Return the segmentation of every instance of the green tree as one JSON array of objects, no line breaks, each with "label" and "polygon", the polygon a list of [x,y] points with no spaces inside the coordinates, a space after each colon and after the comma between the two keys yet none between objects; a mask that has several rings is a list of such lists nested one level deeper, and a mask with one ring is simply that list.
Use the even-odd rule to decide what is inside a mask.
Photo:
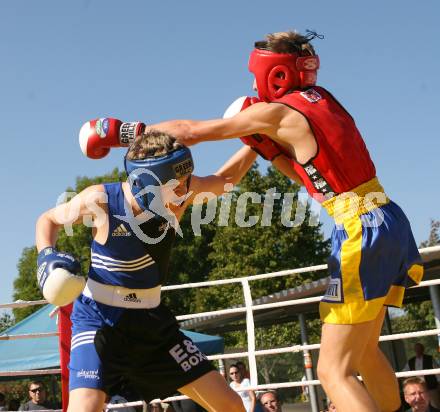
[{"label": "green tree", "polygon": [[5,330],[14,325],[14,320],[10,313],[5,312],[1,315],[0,316],[0,333],[1,333]]},{"label": "green tree", "polygon": [[[200,235],[196,235],[191,224],[191,219],[193,207],[189,207],[185,213],[180,223],[183,235],[183,237],[177,236],[171,255],[170,263],[170,267],[167,284],[182,284],[192,282],[201,282],[207,280],[212,269],[212,262],[206,258],[212,251],[212,241],[216,232],[216,224],[214,220],[208,224],[204,225]],[[177,314],[182,314],[191,313],[197,310],[195,297],[197,294],[197,289],[185,289],[183,290],[171,291],[164,293],[164,302]],[[206,205],[202,208],[206,211]]]},{"label": "green tree", "polygon": [[[292,216],[296,210],[299,187],[274,169],[269,167],[267,175],[262,175],[255,165],[246,176],[236,191],[231,194],[233,200],[228,224],[217,228],[212,243],[213,250],[208,257],[212,264],[213,268],[209,276],[209,280],[233,278],[283,270],[323,263],[328,255],[329,241],[323,239],[320,224],[310,225],[311,212],[309,207],[303,207],[304,215],[303,223],[292,227],[282,225],[283,205],[286,201],[286,193],[290,193],[293,200]],[[238,304],[243,303],[242,287],[238,285],[211,287],[197,292],[197,311],[211,310],[231,306],[231,303]],[[308,273],[251,282],[252,297],[257,298],[284,289],[300,285],[306,281],[321,277],[323,273]],[[244,222],[251,216],[258,216],[258,223],[250,227],[239,227],[236,222],[236,216],[244,213],[237,205],[237,200],[244,192],[253,192],[257,194],[267,194],[266,198],[271,196],[273,201],[273,213],[271,219],[266,219],[268,208],[264,206],[264,202],[247,205],[247,213],[244,217]],[[282,194],[281,198],[275,198],[274,193]],[[219,216],[219,225],[223,217]]]},{"label": "green tree", "polygon": [[430,225],[430,233],[428,239],[420,244],[420,247],[425,247],[434,246],[440,244],[440,221],[432,219],[431,218]]}]

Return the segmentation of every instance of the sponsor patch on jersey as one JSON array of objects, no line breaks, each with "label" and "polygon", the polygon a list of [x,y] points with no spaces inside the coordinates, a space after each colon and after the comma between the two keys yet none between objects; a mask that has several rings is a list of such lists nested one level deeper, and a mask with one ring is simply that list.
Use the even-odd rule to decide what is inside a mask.
[{"label": "sponsor patch on jersey", "polygon": [[341,285],[341,279],[335,278],[336,279],[331,279],[328,286],[325,294],[323,298],[323,300],[327,301],[342,302]]},{"label": "sponsor patch on jersey", "polygon": [[308,101],[312,103],[317,103],[320,99],[321,101],[322,97],[315,89],[311,88],[309,89],[304,91],[299,94],[306,99]]},{"label": "sponsor patch on jersey", "polygon": [[95,130],[98,135],[102,138],[105,138],[107,135],[109,128],[109,120],[106,118],[101,118],[97,120],[95,124]]}]

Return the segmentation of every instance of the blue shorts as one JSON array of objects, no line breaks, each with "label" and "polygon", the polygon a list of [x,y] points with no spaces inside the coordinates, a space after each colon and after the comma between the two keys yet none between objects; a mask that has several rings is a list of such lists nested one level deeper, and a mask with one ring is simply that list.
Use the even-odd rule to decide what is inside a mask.
[{"label": "blue shorts", "polygon": [[423,265],[408,220],[398,205],[390,201],[383,205],[360,215],[355,214],[336,225],[331,236],[332,250],[328,263],[331,281],[320,305],[320,314],[323,322],[337,324],[353,324],[369,321],[376,318],[384,305],[401,307],[406,287],[419,283],[423,276]]},{"label": "blue shorts", "polygon": [[127,309],[108,306],[81,295],[75,302],[72,314],[72,333],[70,363],[69,390],[80,388],[100,389],[111,396],[120,392],[122,387],[129,387],[138,397],[149,401],[156,398],[163,398],[175,394],[177,390],[214,369],[212,365],[191,340],[179,330],[177,322],[172,313],[162,304],[153,309]]}]

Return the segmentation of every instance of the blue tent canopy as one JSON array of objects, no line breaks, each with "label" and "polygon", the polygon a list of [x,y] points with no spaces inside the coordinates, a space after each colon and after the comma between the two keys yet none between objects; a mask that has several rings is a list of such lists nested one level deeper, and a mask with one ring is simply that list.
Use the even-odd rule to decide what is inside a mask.
[{"label": "blue tent canopy", "polygon": [[[35,369],[39,369],[60,368],[60,362],[58,340],[58,336],[41,338],[0,341],[0,371],[19,371]],[[39,310],[5,331],[0,335],[17,335],[33,333],[57,332],[56,317],[51,318],[49,316],[50,312],[55,308],[51,305],[47,305]],[[224,349],[224,343],[223,338],[217,336],[213,336],[182,330],[183,333],[192,339],[202,352],[206,354],[222,353]]]}]

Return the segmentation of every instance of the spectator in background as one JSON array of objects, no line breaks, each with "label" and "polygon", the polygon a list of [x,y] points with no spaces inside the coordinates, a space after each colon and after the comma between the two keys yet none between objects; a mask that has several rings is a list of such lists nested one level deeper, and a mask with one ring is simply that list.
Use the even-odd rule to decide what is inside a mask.
[{"label": "spectator in background", "polygon": [[244,405],[246,412],[255,412],[256,402],[256,397],[254,391],[250,390],[239,390],[250,386],[250,382],[248,378],[243,378],[237,364],[232,364],[229,369],[229,375],[231,380],[230,387],[236,391],[240,396]]},{"label": "spectator in background", "polygon": [[[107,402],[109,404],[118,404],[127,403],[128,401],[127,399],[119,395],[115,395],[110,398],[111,397],[107,397],[109,398]],[[115,411],[122,412],[136,412],[136,408],[128,406],[127,407],[119,408]],[[112,409],[107,409],[106,407],[105,412],[112,411]]]},{"label": "spectator in background", "polygon": [[[423,344],[419,342],[414,344],[414,351],[416,356],[409,359],[403,370],[408,371],[439,368],[439,366],[435,359],[430,355],[426,355],[424,352],[425,349]],[[426,383],[426,386],[431,400],[431,404],[435,407],[440,409],[439,375],[427,375],[423,377]]]},{"label": "spectator in background", "polygon": [[336,407],[330,399],[328,403],[328,407],[327,411],[330,412],[336,412]]},{"label": "spectator in background", "polygon": [[239,361],[235,363],[235,364],[238,368],[244,380],[246,378],[249,379],[250,379],[250,374],[244,362],[240,361]]},{"label": "spectator in background", "polygon": [[431,405],[430,404],[430,400],[429,393],[427,389],[426,382],[422,378],[418,377],[413,377],[406,379],[403,383],[403,388],[405,400],[410,406],[410,409],[406,410],[409,412],[440,412],[440,410]]},{"label": "spectator in background", "polygon": [[29,394],[30,400],[19,407],[19,411],[45,410],[52,409],[46,402],[46,391],[44,385],[41,381],[32,381],[29,386]]},{"label": "spectator in background", "polygon": [[278,398],[277,393],[273,391],[266,391],[268,392],[263,392],[259,397],[259,399],[263,409],[263,412],[282,412],[281,403]]},{"label": "spectator in background", "polygon": [[[327,407],[323,410],[319,411],[322,412],[336,412],[336,407],[332,401],[328,399],[326,403],[327,405]],[[400,412],[401,410],[401,408],[397,411],[395,412]]]},{"label": "spectator in background", "polygon": [[6,409],[5,396],[4,394],[0,392],[0,411],[6,411],[9,409]]},{"label": "spectator in background", "polygon": [[[302,385],[301,388],[302,393],[301,396],[303,402],[308,402],[309,400],[309,386],[307,385]],[[307,378],[304,374],[301,380],[303,382],[307,381]]]}]

